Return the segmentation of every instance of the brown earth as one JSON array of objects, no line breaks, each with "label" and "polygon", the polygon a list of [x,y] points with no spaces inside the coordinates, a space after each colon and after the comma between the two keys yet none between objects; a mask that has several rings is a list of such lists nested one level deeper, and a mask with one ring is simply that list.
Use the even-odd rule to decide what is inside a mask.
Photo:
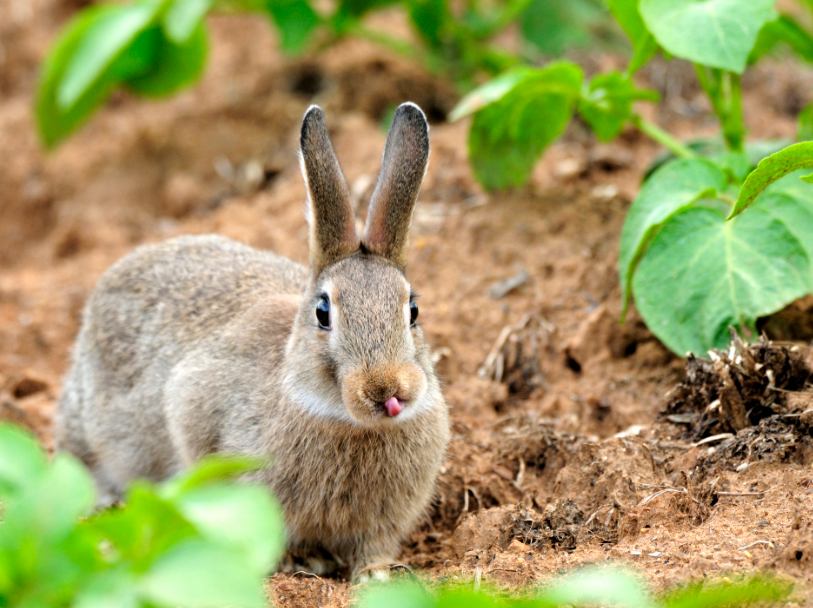
[{"label": "brown earth", "polygon": [[[579,563],[621,562],[640,570],[656,589],[692,578],[770,569],[795,581],[797,603],[813,603],[813,478],[809,395],[795,395],[758,420],[704,414],[724,385],[692,385],[699,373],[663,348],[634,312],[619,326],[620,298],[616,271],[618,239],[625,212],[658,148],[632,130],[610,145],[600,145],[577,123],[547,153],[526,189],[487,195],[474,182],[466,158],[467,123],[445,124],[441,119],[456,100],[453,89],[418,68],[365,43],[346,41],[316,56],[293,60],[280,55],[269,27],[258,18],[214,17],[211,59],[202,83],[169,101],[149,103],[118,93],[88,126],[52,154],[42,152],[30,115],[38,63],[59,26],[82,1],[6,0],[0,12],[0,417],[29,426],[50,447],[52,416],[85,300],[103,270],[138,244],[185,233],[217,232],[305,263],[307,254],[302,185],[296,158],[297,129],[305,107],[316,102],[325,109],[334,142],[362,216],[386,136],[380,122],[389,109],[408,98],[422,105],[432,119],[432,158],[414,219],[408,276],[421,294],[421,317],[445,384],[453,419],[453,439],[432,512],[406,543],[401,560],[429,580],[473,580],[516,591]],[[811,99],[812,70],[779,61],[757,68],[745,78],[745,112],[751,137],[792,137],[796,113]],[[640,78],[661,91],[664,101],[648,116],[684,137],[713,133],[714,123],[690,72],[677,63],[656,62]],[[270,594],[286,606],[345,606],[354,591],[345,581],[279,573],[271,578]],[[811,301],[801,301],[764,324],[776,338],[810,338]],[[620,64],[614,57],[585,56],[588,71]],[[392,28],[399,16],[389,14],[379,23]],[[762,383],[763,394],[784,389]]]}]

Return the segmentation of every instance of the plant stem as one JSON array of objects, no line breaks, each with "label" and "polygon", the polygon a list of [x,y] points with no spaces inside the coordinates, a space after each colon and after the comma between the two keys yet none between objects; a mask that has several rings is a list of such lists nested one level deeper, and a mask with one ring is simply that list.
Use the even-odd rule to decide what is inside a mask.
[{"label": "plant stem", "polygon": [[725,141],[728,149],[737,152],[742,152],[743,148],[744,131],[741,98],[741,84],[739,75],[732,72],[726,72],[712,68],[710,75],[705,66],[694,64],[699,83],[710,99],[713,109],[721,124]]},{"label": "plant stem", "polygon": [[736,152],[743,152],[743,147],[744,131],[742,108],[740,75],[733,73],[729,73],[728,103],[726,120],[723,126],[724,135],[731,149]]},{"label": "plant stem", "polygon": [[677,158],[690,159],[698,158],[693,151],[655,124],[646,120],[637,114],[633,114],[630,119],[633,124],[642,132],[674,154]]}]

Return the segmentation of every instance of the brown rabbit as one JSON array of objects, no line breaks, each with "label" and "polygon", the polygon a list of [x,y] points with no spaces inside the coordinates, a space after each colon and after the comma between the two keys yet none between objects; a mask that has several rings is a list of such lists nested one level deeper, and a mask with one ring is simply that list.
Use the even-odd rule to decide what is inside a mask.
[{"label": "brown rabbit", "polygon": [[363,235],[357,236],[348,189],[329,139],[322,110],[314,105],[304,115],[301,133],[301,164],[308,192],[310,268],[218,236],[180,237],[161,244],[140,247],[108,270],[89,299],[57,416],[56,444],[80,457],[93,471],[104,501],[116,500],[133,477],[164,479],[212,452],[272,456],[274,465],[260,474],[285,508],[289,549],[294,554],[326,552],[349,566],[354,576],[396,559],[402,541],[424,513],[431,498],[449,437],[448,413],[422,331],[415,322],[418,311],[405,271],[409,223],[429,157],[428,125],[420,108],[405,102],[395,113]]}]

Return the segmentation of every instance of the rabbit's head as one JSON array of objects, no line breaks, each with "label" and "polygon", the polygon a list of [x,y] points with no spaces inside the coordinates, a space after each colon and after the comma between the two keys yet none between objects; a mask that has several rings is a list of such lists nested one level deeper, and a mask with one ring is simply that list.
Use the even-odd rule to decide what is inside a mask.
[{"label": "rabbit's head", "polygon": [[397,109],[387,140],[378,181],[371,200],[366,225],[361,236],[356,231],[348,188],[328,137],[323,111],[314,105],[304,115],[301,134],[302,169],[308,192],[310,234],[309,238],[311,273],[287,348],[286,391],[311,414],[357,424],[392,424],[412,417],[424,409],[434,406],[441,399],[428,348],[416,321],[418,310],[414,295],[404,273],[410,218],[427,165],[429,150],[428,126],[422,110],[410,102]]}]

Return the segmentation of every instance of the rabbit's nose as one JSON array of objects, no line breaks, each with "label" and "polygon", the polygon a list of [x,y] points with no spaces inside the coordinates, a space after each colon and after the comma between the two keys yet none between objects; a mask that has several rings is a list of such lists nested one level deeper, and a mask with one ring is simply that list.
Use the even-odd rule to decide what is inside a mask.
[{"label": "rabbit's nose", "polygon": [[370,400],[377,403],[383,403],[397,394],[399,388],[397,382],[388,382],[379,384],[377,383],[367,387],[365,392]]}]

